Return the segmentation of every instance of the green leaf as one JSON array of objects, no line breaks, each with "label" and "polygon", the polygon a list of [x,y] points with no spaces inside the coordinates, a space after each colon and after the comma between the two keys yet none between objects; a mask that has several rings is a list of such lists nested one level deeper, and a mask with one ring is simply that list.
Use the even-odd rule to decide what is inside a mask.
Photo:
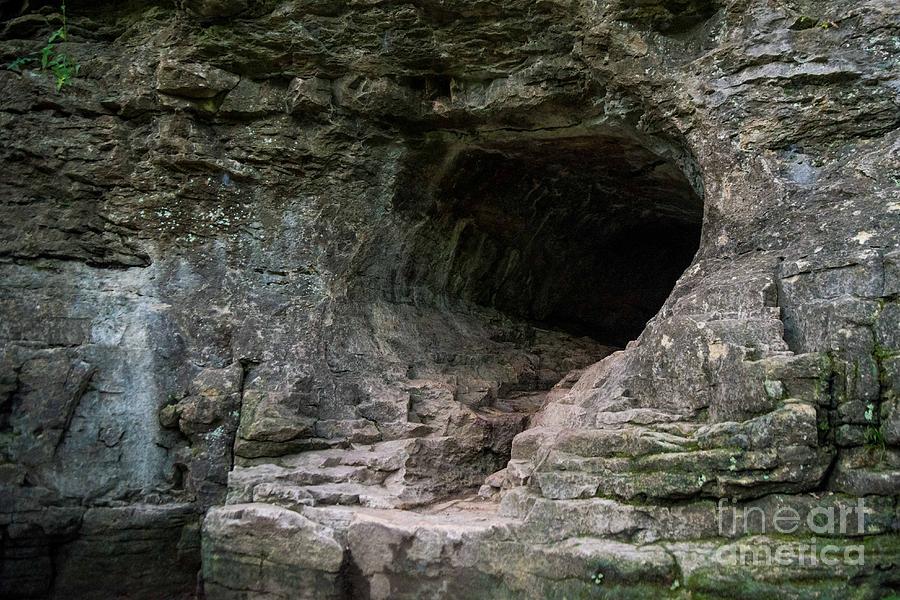
[{"label": "green leaf", "polygon": [[44,71],[48,68],[53,51],[53,46],[46,46],[41,49],[41,67]]},{"label": "green leaf", "polygon": [[53,43],[57,40],[65,41],[66,37],[65,29],[61,27],[52,33],[49,38],[47,42],[48,45]]},{"label": "green leaf", "polygon": [[11,70],[18,71],[25,65],[36,60],[34,57],[19,57],[10,62],[7,68]]}]

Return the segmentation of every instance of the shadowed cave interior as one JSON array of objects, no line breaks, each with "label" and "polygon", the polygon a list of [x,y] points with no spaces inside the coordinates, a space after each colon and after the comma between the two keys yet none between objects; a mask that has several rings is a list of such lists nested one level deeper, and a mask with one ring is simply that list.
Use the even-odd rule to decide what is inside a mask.
[{"label": "shadowed cave interior", "polygon": [[699,246],[703,203],[679,166],[626,137],[594,135],[559,139],[533,139],[456,148],[417,170],[398,196],[397,207],[410,215],[412,222],[391,290],[393,300],[420,303],[459,302],[493,308],[510,317],[620,347],[638,336],[649,319],[658,311]]}]

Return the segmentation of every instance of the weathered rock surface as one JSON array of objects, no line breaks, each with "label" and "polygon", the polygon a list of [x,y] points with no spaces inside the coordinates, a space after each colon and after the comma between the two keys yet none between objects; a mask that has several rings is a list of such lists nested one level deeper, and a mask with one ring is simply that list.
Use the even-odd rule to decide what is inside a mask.
[{"label": "weathered rock surface", "polygon": [[[205,590],[209,596],[223,598],[267,597],[272,598],[341,598],[343,591],[336,579],[343,562],[343,549],[335,539],[331,530],[295,512],[264,504],[246,504],[213,509],[208,514],[204,524],[203,570]],[[245,576],[249,569],[255,572],[252,581]]]},{"label": "weathered rock surface", "polygon": [[20,493],[15,506],[3,508],[4,558],[0,575],[0,590],[4,597],[55,597],[97,599],[120,597],[147,599],[169,598],[176,599],[193,597],[196,581],[195,574],[200,565],[200,521],[196,507],[190,504],[149,505],[136,503],[120,507],[45,507],[54,500],[46,498],[22,498]]},{"label": "weathered rock surface", "polygon": [[[900,149],[897,69],[900,10],[890,0],[826,1],[701,0],[322,3],[309,0],[147,2],[69,5],[67,51],[81,67],[62,90],[34,63],[0,71],[0,212],[5,226],[0,233],[0,595],[12,597],[263,598],[579,597],[878,598],[897,590],[900,475]],[[863,530],[832,537],[838,554],[863,544],[867,561],[826,566],[793,559],[766,568],[729,561],[736,549],[771,553],[786,542],[766,525],[780,506],[813,515],[817,506],[850,507],[861,497],[869,509]],[[0,58],[6,63],[39,49],[61,20],[52,8],[14,1],[0,5]],[[717,511],[721,501],[765,515],[744,529],[722,532]],[[483,500],[434,505],[478,490]],[[789,543],[809,543],[802,530]]]},{"label": "weathered rock surface", "polygon": [[[210,511],[205,524],[204,577],[214,585],[215,597],[231,598],[249,590],[255,598],[309,597],[394,598],[445,597],[449,598],[676,597],[771,597],[776,592],[799,598],[877,597],[879,590],[896,585],[900,552],[895,535],[855,539],[841,536],[824,542],[837,556],[850,550],[865,554],[865,565],[834,567],[809,565],[800,554],[764,570],[749,569],[739,562],[744,553],[774,553],[785,542],[759,533],[767,526],[759,523],[746,537],[713,541],[716,517],[712,503],[675,508],[637,507],[600,499],[581,506],[537,499],[529,514],[538,514],[537,504],[545,503],[556,515],[543,523],[497,515],[495,503],[450,502],[422,512],[359,508],[302,508],[301,514],[256,504],[240,504]],[[268,559],[252,559],[264,550],[248,550],[245,543],[264,544],[269,555],[286,562],[295,550],[278,551],[287,538],[308,549],[300,569],[272,569]],[[261,512],[279,515],[280,528],[272,533],[257,521]],[[799,507],[816,504],[815,499],[791,496],[775,499]],[[225,567],[244,560],[254,564],[241,570],[238,580]],[[298,573],[319,578],[314,589],[295,579]],[[892,520],[893,503],[879,507],[880,518]],[[347,553],[342,566],[340,548]],[[850,581],[865,581],[863,588]]]}]

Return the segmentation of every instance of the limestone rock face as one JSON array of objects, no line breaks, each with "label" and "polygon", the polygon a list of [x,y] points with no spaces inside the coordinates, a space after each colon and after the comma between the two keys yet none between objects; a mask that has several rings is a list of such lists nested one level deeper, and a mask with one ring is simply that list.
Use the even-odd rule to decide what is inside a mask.
[{"label": "limestone rock face", "polygon": [[[243,598],[249,593],[255,597],[276,598],[342,598],[342,589],[336,578],[343,561],[343,548],[334,538],[330,529],[316,523],[293,511],[266,504],[247,504],[212,509],[207,515],[204,524],[203,573],[206,591],[211,597],[230,598]],[[247,569],[255,570],[254,580],[250,583],[245,576]]]},{"label": "limestone rock face", "polygon": [[[81,67],[63,88],[34,60],[0,72],[0,410],[0,596],[15,598],[553,598],[574,597],[881,598],[900,588],[897,501],[900,490],[900,99],[896,77],[900,10],[891,0],[706,0],[319,2],[308,0],[145,0],[69,5],[67,39],[57,47]],[[53,6],[13,0],[0,5],[0,59],[5,65],[39,50],[63,20]],[[854,511],[862,498],[868,511],[860,528],[837,532],[814,527],[780,537],[773,515],[788,507],[803,521],[829,509]],[[768,555],[813,536],[833,542],[839,565],[812,564],[794,555],[774,565],[736,564],[732,555]],[[754,519],[723,521],[722,504],[751,513]]]}]

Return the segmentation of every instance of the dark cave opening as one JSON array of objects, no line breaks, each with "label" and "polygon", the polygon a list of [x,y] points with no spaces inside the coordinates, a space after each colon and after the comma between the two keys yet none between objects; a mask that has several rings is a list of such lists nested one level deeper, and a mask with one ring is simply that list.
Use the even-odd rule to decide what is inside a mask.
[{"label": "dark cave opening", "polygon": [[394,280],[394,292],[421,302],[460,302],[493,308],[509,316],[620,347],[638,336],[649,319],[658,311],[699,246],[703,201],[675,160],[664,158],[632,137],[612,134],[545,139],[511,140],[441,150],[443,158],[417,166],[417,180],[410,180],[398,198],[398,208],[418,213]]}]

